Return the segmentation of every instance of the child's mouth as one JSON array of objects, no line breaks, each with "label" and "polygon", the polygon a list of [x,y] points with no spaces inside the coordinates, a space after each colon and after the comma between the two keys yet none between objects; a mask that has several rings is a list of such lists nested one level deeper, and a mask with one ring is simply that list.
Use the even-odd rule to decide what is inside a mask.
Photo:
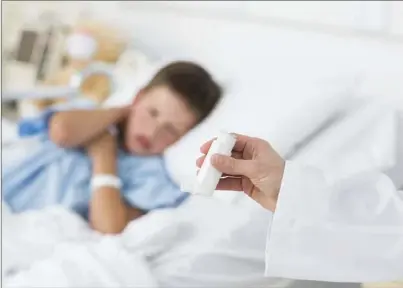
[{"label": "child's mouth", "polygon": [[136,137],[136,139],[140,145],[144,150],[149,150],[151,145],[150,141],[147,138],[143,136],[140,136]]}]

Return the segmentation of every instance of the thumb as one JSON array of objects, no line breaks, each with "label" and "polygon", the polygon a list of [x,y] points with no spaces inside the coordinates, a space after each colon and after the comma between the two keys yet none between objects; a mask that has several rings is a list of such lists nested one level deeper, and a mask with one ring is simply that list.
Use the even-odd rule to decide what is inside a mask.
[{"label": "thumb", "polygon": [[211,157],[211,162],[214,167],[221,172],[226,174],[233,175],[240,175],[249,177],[252,177],[251,173],[255,170],[255,163],[251,160],[241,160],[233,158],[229,156],[222,155],[216,154]]}]

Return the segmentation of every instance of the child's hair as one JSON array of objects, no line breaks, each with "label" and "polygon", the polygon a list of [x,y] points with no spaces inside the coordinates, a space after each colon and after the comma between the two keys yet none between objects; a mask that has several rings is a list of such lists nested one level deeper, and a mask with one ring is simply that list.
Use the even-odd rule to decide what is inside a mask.
[{"label": "child's hair", "polygon": [[183,61],[177,61],[169,64],[158,71],[144,89],[149,89],[157,86],[164,85],[168,86],[174,92],[180,95],[183,99],[197,115],[198,119],[198,123],[202,122],[214,109],[222,98],[222,88],[215,82],[210,74],[203,68],[201,66],[191,62]]}]

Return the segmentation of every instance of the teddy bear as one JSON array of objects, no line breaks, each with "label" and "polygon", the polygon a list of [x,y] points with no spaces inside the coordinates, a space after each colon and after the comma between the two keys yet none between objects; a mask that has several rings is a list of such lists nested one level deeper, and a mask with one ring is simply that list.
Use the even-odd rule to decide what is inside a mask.
[{"label": "teddy bear", "polygon": [[[106,64],[111,66],[115,65],[126,46],[126,42],[119,31],[109,25],[96,21],[81,20],[72,28],[66,40],[66,64],[54,75],[44,80],[41,86],[66,86],[73,85],[74,78],[82,71],[90,65],[96,63]],[[81,96],[89,99],[98,104],[100,104],[107,99],[112,92],[113,84],[110,78],[104,74],[99,73],[87,77],[82,81],[80,86]],[[56,99],[47,99],[33,100],[32,103],[37,110],[41,111],[52,105],[68,101],[66,98]]]}]

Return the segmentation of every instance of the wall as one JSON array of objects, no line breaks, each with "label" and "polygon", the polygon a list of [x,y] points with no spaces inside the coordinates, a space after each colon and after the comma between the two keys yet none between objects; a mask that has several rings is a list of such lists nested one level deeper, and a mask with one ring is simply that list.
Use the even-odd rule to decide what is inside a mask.
[{"label": "wall", "polygon": [[135,1],[127,2],[121,1],[98,6],[100,13],[108,10],[108,18],[115,23],[121,23],[136,40],[137,45],[148,48],[153,54],[169,58],[185,57],[198,59],[217,73],[225,83],[238,84],[236,88],[239,93],[259,93],[270,80],[270,75],[278,71],[284,72],[288,69],[301,69],[303,74],[326,68],[335,71],[362,71],[366,76],[361,88],[363,93],[377,95],[395,102],[403,108],[403,22],[403,3],[398,1],[305,1],[301,3],[297,1],[236,1],[232,2],[218,1]]},{"label": "wall", "polygon": [[223,82],[240,94],[261,93],[275,73],[298,69],[303,73],[313,73],[322,69],[330,71],[359,71],[365,73],[365,80],[361,88],[362,92],[377,95],[395,102],[403,107],[403,10],[403,2],[399,1],[235,1],[108,1],[103,2],[91,1],[4,1],[3,6],[3,17],[7,18],[3,37],[4,45],[13,43],[16,28],[43,10],[57,11],[65,21],[73,21],[84,9],[122,26],[135,40],[136,45],[146,49],[152,54],[164,58],[175,58],[184,57],[197,59],[215,71]]},{"label": "wall", "polygon": [[2,1],[2,33],[3,45],[1,49],[13,47],[18,40],[19,34],[19,30],[25,25],[29,25],[44,11],[58,13],[58,19],[67,23],[71,23],[75,21],[80,14],[86,7],[88,1]]}]

